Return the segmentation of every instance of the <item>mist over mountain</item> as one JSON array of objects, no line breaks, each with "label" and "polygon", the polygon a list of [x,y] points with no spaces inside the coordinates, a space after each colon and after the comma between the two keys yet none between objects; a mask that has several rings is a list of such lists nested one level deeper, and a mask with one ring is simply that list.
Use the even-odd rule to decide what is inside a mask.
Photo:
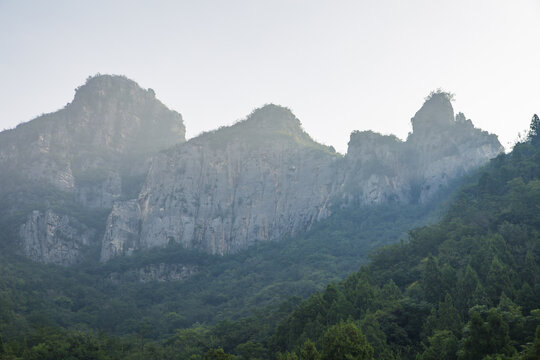
[{"label": "mist over mountain", "polygon": [[133,196],[139,192],[150,163],[151,157],[159,151],[185,141],[185,129],[181,115],[168,109],[156,99],[153,91],[140,88],[135,82],[122,76],[99,75],[88,79],[86,84],[76,89],[75,99],[57,112],[43,115],[27,123],[21,124],[14,129],[0,133],[0,180],[3,186],[0,190],[3,206],[0,212],[0,222],[9,232],[6,236],[12,241],[20,238],[23,251],[34,260],[65,264],[70,264],[80,260],[80,250],[89,247],[95,247],[102,232],[102,225],[94,223],[108,211],[116,200]]},{"label": "mist over mountain", "polygon": [[42,358],[45,353],[60,359],[74,353],[106,355],[117,360],[131,357],[185,359],[192,358],[333,359],[336,351],[384,359],[473,359],[494,356],[521,359],[535,358],[539,344],[538,297],[538,220],[534,211],[538,196],[538,116],[533,117],[528,138],[506,155],[496,136],[476,128],[463,113],[454,113],[449,92],[433,91],[410,121],[413,129],[405,141],[370,131],[353,131],[346,155],[311,139],[290,109],[270,103],[254,110],[245,119],[186,141],[182,117],[159,102],[151,89],[145,90],[123,76],[97,75],[78,88],[74,100],[57,112],[45,115],[0,134],[0,274],[0,358]]},{"label": "mist over mountain", "polygon": [[68,265],[81,261],[97,261],[96,254],[103,261],[141,249],[177,244],[211,253],[229,254],[263,241],[275,241],[300,234],[331,214],[334,207],[346,207],[352,204],[424,203],[451,182],[483,164],[503,150],[496,137],[478,129],[460,113],[455,117],[448,93],[433,92],[412,119],[413,130],[405,142],[369,131],[352,133],[347,154],[342,156],[329,147],[317,143],[302,129],[300,121],[286,108],[276,105],[266,105],[254,111],[244,120],[185,141],[185,129],[181,115],[168,109],[156,99],[153,91],[141,89],[136,83],[122,76],[98,75],[87,80],[86,84],[77,89],[74,100],[59,111],[39,117],[14,129],[0,133],[0,163],[4,203],[0,220],[8,223],[11,241],[25,254],[36,261]]}]

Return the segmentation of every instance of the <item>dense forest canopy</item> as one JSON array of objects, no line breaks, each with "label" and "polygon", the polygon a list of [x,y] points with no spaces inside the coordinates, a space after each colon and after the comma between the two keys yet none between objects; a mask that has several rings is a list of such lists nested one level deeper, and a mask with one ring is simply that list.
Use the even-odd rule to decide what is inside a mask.
[{"label": "dense forest canopy", "polygon": [[[540,357],[540,211],[540,138],[538,117],[534,115],[527,141],[516,145],[511,153],[499,155],[464,184],[439,223],[413,229],[406,240],[394,245],[384,246],[373,252],[369,262],[344,280],[330,283],[325,289],[305,299],[292,298],[277,307],[260,307],[249,316],[235,320],[222,320],[213,325],[194,324],[187,328],[175,328],[175,324],[182,324],[182,318],[171,312],[171,334],[162,339],[151,340],[151,322],[139,322],[128,335],[113,336],[85,328],[63,327],[61,323],[48,328],[45,312],[16,312],[16,303],[39,307],[40,299],[21,299],[32,293],[14,291],[25,287],[24,280],[10,275],[10,266],[3,265],[0,291],[2,333],[12,333],[0,343],[0,358],[5,359],[57,359],[61,358],[112,359],[142,358],[169,359],[475,359],[536,359]],[[43,318],[42,326],[35,329],[25,327],[17,334],[18,324],[26,324],[29,315]],[[59,296],[54,300],[58,306],[70,309],[89,305],[71,302],[71,298]],[[325,232],[327,242],[332,242],[332,232]],[[81,301],[92,294],[80,295]]]}]

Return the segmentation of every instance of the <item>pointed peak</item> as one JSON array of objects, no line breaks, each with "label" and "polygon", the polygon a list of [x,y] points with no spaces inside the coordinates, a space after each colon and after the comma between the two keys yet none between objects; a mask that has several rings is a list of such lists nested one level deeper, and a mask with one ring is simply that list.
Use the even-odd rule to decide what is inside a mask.
[{"label": "pointed peak", "polygon": [[445,128],[454,124],[454,111],[451,102],[455,98],[452,93],[442,91],[440,89],[431,92],[426,98],[424,103],[411,120],[413,128],[413,133],[421,133],[428,132],[433,129]]}]

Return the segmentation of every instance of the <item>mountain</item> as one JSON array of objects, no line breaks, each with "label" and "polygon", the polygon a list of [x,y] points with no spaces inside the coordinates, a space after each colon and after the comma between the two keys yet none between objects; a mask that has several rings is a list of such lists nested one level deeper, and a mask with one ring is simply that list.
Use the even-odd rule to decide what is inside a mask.
[{"label": "mountain", "polygon": [[229,127],[205,134],[162,153],[155,157],[138,199],[116,204],[108,220],[102,251],[102,261],[138,249],[178,243],[187,248],[195,247],[211,253],[224,254],[234,252],[260,241],[277,240],[305,231],[317,221],[328,216],[331,197],[336,191],[334,178],[337,172],[340,155],[312,140],[301,128],[299,120],[287,109],[272,104],[254,111],[246,120]]},{"label": "mountain", "polygon": [[[106,281],[98,271],[29,263],[21,270],[12,258],[10,265],[0,261],[0,331],[5,337],[0,343],[0,356],[10,359],[79,357],[120,359],[137,358],[160,359],[334,359],[338,358],[397,359],[508,359],[531,360],[540,356],[540,235],[540,220],[537,209],[540,198],[540,120],[535,116],[528,141],[516,145],[510,154],[501,154],[466,178],[440,221],[411,231],[406,241],[381,248],[371,255],[369,262],[342,281],[333,282],[307,299],[291,298],[272,308],[260,307],[249,316],[235,321],[225,319],[216,323],[199,322],[190,326],[183,323],[193,310],[205,309],[217,318],[221,313],[208,306],[230,301],[232,307],[242,307],[241,295],[265,281],[269,274],[285,268],[291,278],[301,276],[310,281],[317,271],[300,274],[300,269],[289,267],[303,261],[311,243],[319,247],[318,255],[326,254],[324,245],[334,248],[341,235],[352,240],[332,262],[338,265],[356,241],[355,234],[341,232],[346,228],[362,235],[371,222],[388,218],[384,228],[391,229],[395,218],[388,209],[392,204],[367,206],[349,222],[346,216],[361,209],[353,206],[334,210],[330,216],[314,225],[311,231],[320,234],[322,240],[302,239],[263,243],[229,256],[215,256],[191,252],[179,246],[136,252],[130,257],[118,257],[101,266],[104,270],[131,262],[141,264],[142,256],[165,254],[173,259],[193,259],[194,255],[207,257],[210,271],[206,278],[234,275],[222,283],[221,291],[237,285],[233,281],[240,267],[249,274],[235,293],[218,296],[205,292],[198,302],[188,298],[200,289],[202,277],[167,283],[148,282],[138,287]],[[113,337],[89,329],[107,329],[111,326],[121,326],[122,337]],[[255,299],[275,295],[277,288],[273,284],[258,293]],[[406,215],[420,205],[392,203]],[[273,264],[273,271],[260,268],[261,259]],[[33,330],[26,324],[45,324],[50,327]],[[84,285],[91,276],[95,278],[93,287]],[[319,258],[308,259],[318,270]],[[169,335],[155,335],[156,326]],[[162,301],[173,291],[178,292],[167,302]],[[100,319],[98,327],[89,322],[96,317]],[[374,232],[367,240],[380,237]],[[146,267],[145,276],[153,271]],[[193,280],[191,287],[182,287]]]},{"label": "mountain", "polygon": [[[344,156],[312,140],[289,109],[274,105],[264,106],[236,124],[185,141],[181,116],[156,101],[152,90],[143,90],[125,77],[99,76],[89,79],[66,108],[1,133],[0,200],[0,357],[14,358],[66,358],[68,353],[103,353],[95,358],[201,358],[219,347],[244,359],[300,356],[304,350],[326,352],[324,334],[352,332],[378,358],[398,357],[413,358],[438,341],[452,349],[463,339],[457,329],[453,336],[440,337],[439,303],[450,304],[432,289],[448,291],[464,325],[473,301],[490,308],[505,295],[526,311],[516,318],[522,335],[509,334],[515,348],[533,341],[536,280],[528,275],[527,286],[513,274],[537,272],[535,219],[536,151],[532,143],[517,146],[511,155],[497,155],[502,149],[495,136],[474,128],[461,112],[454,116],[449,94],[434,91],[412,119],[413,131],[405,141],[368,131],[352,133],[348,151]],[[102,128],[118,120],[115,114],[125,114],[136,126],[126,130],[119,143],[102,140]],[[433,223],[466,174],[472,174],[441,223],[413,231],[406,242],[408,229]],[[456,285],[469,263],[482,285],[463,290]],[[110,93],[86,112],[66,112],[77,100],[87,104],[100,93]],[[15,139],[41,135],[56,139],[42,150],[34,143],[18,143]],[[69,121],[98,126],[75,140],[70,134],[81,132],[76,126],[68,132],[63,129]],[[120,178],[120,190],[109,191],[103,172]],[[137,139],[152,131],[162,133],[144,146]],[[399,244],[373,253],[367,267],[358,272],[375,246]],[[74,187],[65,187],[62,181],[70,168]],[[511,278],[499,287],[495,284],[506,272]],[[479,309],[480,322],[488,323],[488,313]],[[88,172],[73,171],[83,163]],[[39,124],[43,119],[51,119],[44,128]],[[120,131],[125,124],[106,131]],[[432,269],[435,281],[427,281]],[[476,169],[489,162],[479,174]],[[439,281],[445,288],[432,287]],[[467,281],[476,277],[469,271]]]},{"label": "mountain", "polygon": [[501,154],[466,179],[440,221],[411,231],[407,240],[378,249],[361,269],[305,299],[290,299],[274,310],[265,309],[237,321],[222,321],[213,326],[197,325],[177,331],[151,351],[137,353],[166,358],[186,359],[191,357],[296,360],[319,359],[390,359],[451,360],[502,359],[531,360],[540,357],[540,219],[538,208],[540,193],[540,121],[535,115],[528,141],[516,145],[510,154]]},{"label": "mountain", "polygon": [[440,222],[411,232],[409,241],[380,249],[373,255],[369,264],[339,283],[329,285],[326,290],[301,303],[286,317],[266,343],[276,351],[300,352],[309,338],[324,352],[326,338],[330,332],[342,327],[365,334],[376,359],[402,358],[407,359],[534,359],[540,355],[540,220],[537,209],[540,198],[540,135],[537,131],[538,117],[534,116],[528,141],[516,145],[510,155],[501,154],[466,183]]},{"label": "mountain", "polygon": [[459,178],[482,165],[503,151],[502,147],[495,136],[474,127],[471,120],[466,119],[463,113],[458,113],[455,117],[451,102],[451,95],[440,91],[432,93],[411,120],[413,130],[404,143],[394,136],[385,136],[370,131],[352,132],[343,168],[344,178],[342,185],[342,192],[347,199],[367,204],[397,201],[401,203],[424,203],[455,179]]},{"label": "mountain", "polygon": [[98,242],[102,234],[101,220],[103,212],[109,212],[114,201],[137,194],[150,164],[151,157],[159,151],[185,141],[185,129],[181,115],[168,109],[156,99],[153,90],[143,90],[133,81],[121,76],[99,75],[88,79],[86,84],[76,89],[74,100],[59,111],[41,116],[27,123],[21,124],[14,129],[0,133],[0,195],[3,205],[0,215],[0,221],[4,229],[9,229],[9,239],[18,239],[25,254],[37,261],[70,264],[81,260],[81,251]]},{"label": "mountain", "polygon": [[154,158],[143,188],[138,198],[116,203],[108,219],[101,252],[102,261],[140,249],[165,246],[170,243],[178,243],[187,248],[194,248],[211,253],[224,254],[232,253],[258,242],[284,239],[309,230],[315,223],[329,216],[333,206],[368,205],[395,202],[405,204],[424,203],[451,182],[483,164],[503,150],[496,137],[476,128],[460,113],[455,118],[448,93],[437,92],[431,95],[412,120],[413,130],[405,143],[393,136],[385,136],[369,131],[352,133],[346,156],[335,153],[332,149],[315,142],[302,130],[300,122],[288,109],[273,105],[268,105],[254,111],[246,120],[198,137],[161,153]]},{"label": "mountain", "polygon": [[168,109],[156,99],[153,91],[141,89],[136,83],[122,76],[98,75],[87,80],[86,84],[77,89],[73,102],[57,112],[41,116],[12,130],[0,132],[0,165],[3,188],[0,192],[5,205],[0,214],[0,222],[8,231],[8,242],[18,238],[16,247],[29,257],[40,262],[68,265],[84,261],[104,261],[139,250],[176,244],[214,254],[233,253],[259,242],[282,240],[307,231],[317,222],[328,217],[335,207],[392,203],[410,204],[425,203],[453,181],[481,165],[503,150],[496,137],[478,129],[460,113],[455,117],[448,93],[433,92],[412,120],[413,130],[406,141],[368,131],[352,133],[347,154],[342,156],[329,147],[316,143],[302,128],[300,122],[288,109],[275,105],[267,105],[254,111],[244,120],[185,141],[185,129],[180,114]]}]

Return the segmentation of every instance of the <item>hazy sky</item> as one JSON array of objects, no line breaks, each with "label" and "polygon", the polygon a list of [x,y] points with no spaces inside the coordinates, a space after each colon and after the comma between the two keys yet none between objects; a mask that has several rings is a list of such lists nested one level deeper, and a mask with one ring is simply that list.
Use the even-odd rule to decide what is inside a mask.
[{"label": "hazy sky", "polygon": [[463,0],[327,1],[236,0],[150,1],[55,1],[0,1],[0,129],[11,128],[40,114],[57,110],[72,100],[75,88],[96,73],[126,75],[145,88],[152,87],[160,100],[183,115],[189,137],[245,117],[255,108],[270,102],[290,107],[315,139],[344,151],[351,131],[368,129],[405,138],[411,129],[410,120],[430,91],[439,87],[456,94],[455,110],[463,112],[477,126],[497,134],[505,147],[514,141],[518,132],[527,128],[533,113],[540,113],[540,0],[486,1]]}]

